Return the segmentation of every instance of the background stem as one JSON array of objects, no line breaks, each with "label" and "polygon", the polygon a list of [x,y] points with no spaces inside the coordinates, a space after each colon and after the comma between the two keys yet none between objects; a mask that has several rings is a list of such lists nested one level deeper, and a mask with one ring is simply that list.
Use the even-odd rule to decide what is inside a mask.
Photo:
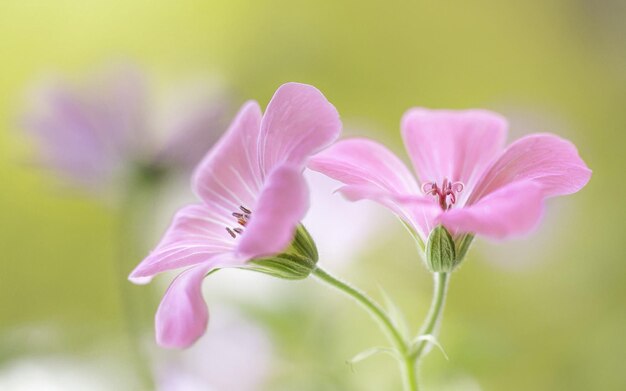
[{"label": "background stem", "polygon": [[154,308],[156,304],[153,285],[137,286],[128,281],[128,275],[147,253],[143,231],[143,227],[150,225],[150,219],[153,213],[159,189],[160,181],[158,176],[146,175],[146,172],[138,170],[129,180],[119,204],[117,243],[118,248],[117,257],[118,280],[121,305],[124,316],[124,324],[130,357],[143,387],[147,389],[154,389],[154,375],[151,369],[149,357],[142,343],[144,337],[149,334],[152,329]]}]

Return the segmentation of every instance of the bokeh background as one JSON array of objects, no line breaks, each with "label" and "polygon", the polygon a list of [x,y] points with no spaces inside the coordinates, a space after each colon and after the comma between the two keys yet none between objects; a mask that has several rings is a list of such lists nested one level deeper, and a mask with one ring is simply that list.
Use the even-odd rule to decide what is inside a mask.
[{"label": "bokeh background", "polygon": [[[467,261],[453,277],[440,340],[450,359],[433,350],[421,367],[426,390],[626,390],[626,253],[624,249],[626,138],[626,3],[620,0],[497,1],[493,0],[446,2],[422,1],[264,1],[8,1],[0,2],[0,389],[5,390],[319,390],[399,390],[395,362],[383,354],[349,367],[345,361],[364,349],[385,343],[375,325],[354,305],[313,281],[287,282],[249,272],[225,271],[204,280],[212,318],[206,338],[188,352],[171,352],[155,347],[150,319],[170,277],[160,277],[148,288],[127,284],[125,276],[157,240],[177,206],[192,198],[184,169],[138,189],[128,182],[97,192],[70,185],[62,176],[36,164],[39,148],[21,121],[32,105],[31,89],[43,80],[58,78],[79,84],[113,63],[131,64],[148,78],[153,98],[160,99],[179,83],[207,79],[226,119],[248,98],[266,104],[276,87],[289,80],[310,83],[321,89],[341,113],[346,133],[377,137],[402,155],[398,120],[408,107],[457,108],[480,107],[499,111],[511,120],[510,140],[531,132],[552,131],[572,140],[594,173],[590,184],[577,195],[550,201],[545,221],[537,232],[519,240],[503,243],[476,242]],[[313,177],[318,194],[309,220],[325,265],[382,300],[381,285],[417,328],[430,301],[431,281],[402,225],[373,205],[348,204],[330,193],[333,185]]]}]

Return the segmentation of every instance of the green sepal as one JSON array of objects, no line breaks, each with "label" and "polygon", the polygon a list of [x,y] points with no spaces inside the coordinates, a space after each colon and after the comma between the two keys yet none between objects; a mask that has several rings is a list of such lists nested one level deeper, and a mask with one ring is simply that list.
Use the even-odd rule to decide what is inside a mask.
[{"label": "green sepal", "polygon": [[461,238],[456,241],[456,248],[457,266],[463,261],[472,243],[474,238],[474,234],[464,234]]},{"label": "green sepal", "polygon": [[426,247],[426,262],[430,271],[435,272],[451,272],[457,264],[456,250],[454,241],[452,237],[445,227],[439,225],[431,231]]},{"label": "green sepal", "polygon": [[425,260],[430,271],[437,272],[450,272],[460,265],[465,258],[474,238],[474,234],[464,234],[454,240],[444,226],[438,226],[430,233],[426,247]]},{"label": "green sepal", "polygon": [[303,225],[299,225],[297,229],[291,244],[283,253],[270,257],[251,260],[245,268],[251,270],[264,273],[279,278],[291,280],[305,279],[315,270],[318,259],[318,252],[314,241],[311,236]]}]

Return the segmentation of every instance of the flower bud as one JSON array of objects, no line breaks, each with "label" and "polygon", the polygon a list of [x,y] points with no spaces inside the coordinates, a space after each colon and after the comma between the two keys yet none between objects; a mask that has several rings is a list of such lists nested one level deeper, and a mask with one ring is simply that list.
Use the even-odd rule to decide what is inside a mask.
[{"label": "flower bud", "polygon": [[293,241],[290,245],[284,252],[271,257],[256,259],[249,262],[246,268],[280,278],[292,280],[297,280],[307,278],[316,267],[318,259],[318,252],[314,241],[306,229],[303,225],[299,225],[295,233]]},{"label": "flower bud", "polygon": [[439,225],[431,231],[426,247],[426,264],[430,271],[435,272],[451,272],[461,260],[457,263],[456,249],[454,241],[452,237],[445,227]]}]

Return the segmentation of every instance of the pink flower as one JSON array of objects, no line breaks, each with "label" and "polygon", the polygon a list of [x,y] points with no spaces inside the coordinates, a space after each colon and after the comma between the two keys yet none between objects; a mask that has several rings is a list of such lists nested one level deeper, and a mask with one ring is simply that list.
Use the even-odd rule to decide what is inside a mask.
[{"label": "pink flower", "polygon": [[[225,127],[223,121],[227,108],[221,95],[218,103],[204,91],[203,97],[195,100],[189,109],[175,113],[175,119],[166,124],[155,123],[151,95],[145,75],[136,67],[125,65],[107,68],[81,83],[74,84],[59,80],[36,86],[23,116],[22,124],[37,143],[40,165],[50,169],[76,184],[89,188],[101,190],[123,181],[133,168],[158,169],[190,169],[200,161],[206,151],[216,140]],[[163,130],[166,135],[162,140],[157,137],[157,130]]]},{"label": "pink flower", "polygon": [[335,140],[341,130],[341,123],[335,109],[318,90],[311,86],[289,82],[278,89],[271,100],[263,116],[257,102],[248,102],[242,108],[226,133],[199,165],[193,177],[193,189],[203,202],[184,207],[176,215],[170,227],[157,247],[130,275],[131,282],[144,282],[154,275],[168,270],[187,267],[172,283],[159,306],[156,316],[156,336],[158,344],[168,347],[187,347],[204,333],[208,318],[207,309],[201,293],[201,282],[208,272],[217,268],[245,266],[248,261],[281,253],[289,246],[299,223],[308,208],[308,190],[302,174],[307,158]]},{"label": "pink flower", "polygon": [[496,239],[522,234],[531,231],[539,222],[544,208],[544,200],[549,197],[577,192],[590,180],[591,172],[579,156],[575,147],[571,142],[550,134],[533,134],[522,138],[503,149],[507,128],[507,121],[498,114],[483,110],[450,111],[413,108],[405,114],[401,123],[403,139],[417,175],[417,181],[401,160],[381,144],[367,139],[350,139],[341,141],[310,160],[309,167],[344,183],[340,191],[350,200],[371,199],[389,208],[414,230],[423,246],[433,228],[441,224],[457,239],[464,234],[477,234]]}]

